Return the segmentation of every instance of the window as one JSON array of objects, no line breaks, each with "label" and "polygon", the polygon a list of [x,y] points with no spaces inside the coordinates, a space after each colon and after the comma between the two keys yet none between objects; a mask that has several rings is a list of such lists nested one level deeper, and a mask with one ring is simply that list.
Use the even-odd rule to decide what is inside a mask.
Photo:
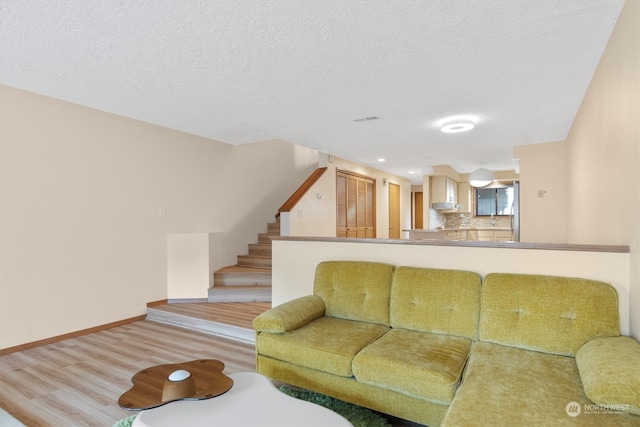
[{"label": "window", "polygon": [[507,216],[511,214],[511,210],[514,200],[514,194],[513,185],[500,185],[499,187],[485,188],[479,188],[475,189],[475,198],[476,202],[475,207],[475,216],[488,216],[492,215],[501,216]]}]

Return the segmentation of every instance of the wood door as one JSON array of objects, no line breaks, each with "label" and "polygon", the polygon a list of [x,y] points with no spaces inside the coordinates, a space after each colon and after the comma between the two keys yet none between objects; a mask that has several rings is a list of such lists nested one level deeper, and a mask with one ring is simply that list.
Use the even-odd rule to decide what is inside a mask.
[{"label": "wood door", "polygon": [[400,239],[400,186],[396,184],[389,183],[389,238],[394,239]]},{"label": "wood door", "polygon": [[344,171],[337,171],[336,182],[337,187],[336,191],[337,199],[337,222],[336,233],[337,237],[360,238],[376,238],[375,219],[375,180],[367,177]]},{"label": "wood door", "polygon": [[347,218],[348,214],[347,201],[347,177],[343,175],[337,174],[336,179],[336,193],[337,215],[337,232],[336,236],[338,237],[347,238]]},{"label": "wood door", "polygon": [[365,189],[366,193],[367,204],[367,208],[365,216],[365,238],[376,238],[375,211],[375,181],[367,180]]},{"label": "wood door", "polygon": [[414,218],[413,225],[414,223],[413,229],[423,229],[423,192],[414,192]]},{"label": "wood door", "polygon": [[346,237],[353,238],[357,237],[358,198],[357,196],[358,186],[358,180],[353,177],[347,177],[347,189],[346,193],[347,199],[347,222]]}]

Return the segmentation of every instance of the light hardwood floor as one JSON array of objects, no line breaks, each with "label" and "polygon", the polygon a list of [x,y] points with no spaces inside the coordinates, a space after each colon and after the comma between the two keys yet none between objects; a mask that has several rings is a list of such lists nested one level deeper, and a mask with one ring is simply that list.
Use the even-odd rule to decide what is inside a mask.
[{"label": "light hardwood floor", "polygon": [[31,349],[0,356],[0,406],[28,427],[47,426],[110,426],[118,420],[133,413],[120,408],[117,403],[118,397],[132,386],[130,379],[133,374],[146,367],[158,364],[174,363],[203,358],[211,358],[223,361],[226,366],[224,373],[255,371],[255,350],[253,345],[149,321],[141,321]]},{"label": "light hardwood floor", "polygon": [[272,307],[270,302],[248,302],[208,303],[205,302],[201,303],[182,303],[164,304],[151,307],[156,310],[184,315],[198,319],[222,323],[252,330],[252,319]]},{"label": "light hardwood floor", "polygon": [[[110,427],[117,421],[134,413],[120,408],[117,403],[118,397],[132,386],[130,379],[133,374],[151,365],[175,363],[204,358],[218,359],[225,363],[225,373],[255,371],[255,348],[252,344],[151,321],[144,320],[18,352],[0,356],[0,407],[29,427],[77,427],[95,426]],[[270,303],[191,303],[161,305],[153,308],[249,329],[253,318],[270,307]],[[388,418],[393,427],[420,427],[419,425],[392,417]]]}]

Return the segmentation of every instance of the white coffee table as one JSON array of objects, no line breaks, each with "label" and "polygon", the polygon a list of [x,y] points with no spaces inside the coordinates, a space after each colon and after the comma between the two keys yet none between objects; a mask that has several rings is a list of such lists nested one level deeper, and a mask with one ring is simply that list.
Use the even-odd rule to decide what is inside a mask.
[{"label": "white coffee table", "polygon": [[322,406],[291,397],[281,392],[265,377],[257,373],[246,372],[227,375],[235,381],[232,388],[224,394],[210,399],[195,401],[178,401],[169,403],[163,406],[141,412],[133,422],[132,427],[209,427],[214,426],[235,427],[257,427],[262,426],[287,427],[353,427],[350,422],[338,414]]}]

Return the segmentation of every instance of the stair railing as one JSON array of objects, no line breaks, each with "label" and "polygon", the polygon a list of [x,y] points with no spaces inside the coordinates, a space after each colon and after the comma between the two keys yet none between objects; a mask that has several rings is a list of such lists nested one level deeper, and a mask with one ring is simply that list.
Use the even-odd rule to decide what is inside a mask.
[{"label": "stair railing", "polygon": [[277,214],[275,215],[276,219],[280,218],[281,213],[286,213],[290,212],[297,203],[301,200],[304,195],[311,187],[326,171],[327,167],[316,168],[312,173],[289,198],[278,210]]}]

